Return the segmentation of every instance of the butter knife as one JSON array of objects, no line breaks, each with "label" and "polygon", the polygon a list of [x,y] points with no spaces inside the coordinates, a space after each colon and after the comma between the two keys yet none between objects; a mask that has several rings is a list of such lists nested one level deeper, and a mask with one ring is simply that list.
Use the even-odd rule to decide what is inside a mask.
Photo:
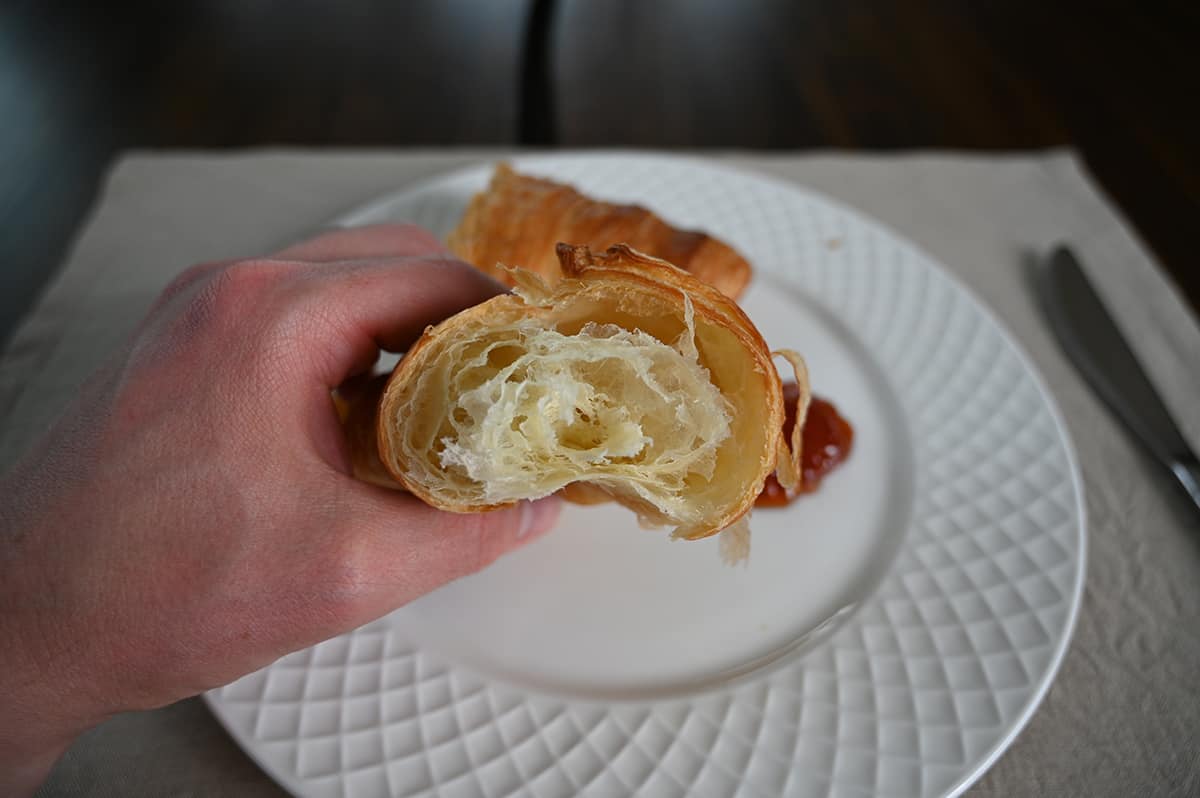
[{"label": "butter knife", "polygon": [[1200,463],[1181,433],[1071,251],[1066,246],[1057,246],[1037,270],[1037,289],[1052,328],[1065,352],[1086,380],[1117,417],[1123,422],[1154,458],[1174,476],[1200,512]]}]

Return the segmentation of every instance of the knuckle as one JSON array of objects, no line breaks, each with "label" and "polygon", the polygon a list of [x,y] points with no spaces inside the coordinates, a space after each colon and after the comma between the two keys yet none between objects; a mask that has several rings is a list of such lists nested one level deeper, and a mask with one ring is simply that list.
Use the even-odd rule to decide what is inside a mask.
[{"label": "knuckle", "polygon": [[489,513],[471,514],[462,517],[469,526],[468,531],[474,539],[474,556],[469,571],[473,573],[481,570],[494,562],[509,549],[509,541],[513,536],[513,528],[519,516],[519,511],[514,509],[505,509]]},{"label": "knuckle", "polygon": [[433,254],[446,252],[446,244],[425,228],[410,222],[389,222],[348,229],[349,235],[356,236],[365,232],[370,234],[380,248],[377,252],[378,256],[388,256],[387,249],[393,249],[398,253],[407,253],[415,256],[423,251]]},{"label": "knuckle", "polygon": [[316,512],[325,531],[321,541],[313,546],[313,556],[306,558],[308,566],[305,580],[315,587],[323,615],[332,626],[343,629],[360,624],[366,619],[368,601],[386,572],[372,555],[369,537],[353,514],[336,508],[345,508],[344,502],[335,500]]},{"label": "knuckle", "polygon": [[429,292],[456,289],[476,290],[490,294],[505,290],[503,286],[492,277],[449,253],[439,253],[410,258],[403,264],[408,274],[414,281],[414,287]]},{"label": "knuckle", "polygon": [[212,274],[229,265],[229,261],[219,261],[217,262],[207,262],[194,265],[186,269],[176,276],[164,289],[160,298],[160,303],[164,304],[174,298],[186,293],[209,278]]},{"label": "knuckle", "polygon": [[293,563],[293,577],[289,584],[289,590],[296,598],[288,603],[309,619],[307,623],[315,623],[324,628],[340,630],[348,628],[357,616],[362,594],[364,594],[364,576],[349,554],[321,546],[314,546],[304,561]]},{"label": "knuckle", "polygon": [[217,271],[201,291],[196,300],[208,309],[217,312],[228,310],[242,310],[248,302],[260,300],[269,289],[277,285],[293,268],[290,263],[266,260],[249,260],[232,263]]},{"label": "knuckle", "polygon": [[445,244],[426,228],[412,223],[403,222],[396,225],[396,234],[405,239],[418,242],[436,252],[444,250]]},{"label": "knuckle", "polygon": [[172,281],[143,323],[134,348],[134,361],[139,364],[169,364],[185,354],[195,358],[207,354],[217,357],[237,351],[249,356],[242,363],[247,370],[258,366],[263,354],[274,355],[261,333],[276,315],[274,300],[296,265],[286,262],[263,260],[243,260],[202,264],[187,269]]},{"label": "knuckle", "polygon": [[366,592],[361,575],[358,571],[351,569],[335,570],[329,577],[321,592],[323,596],[321,613],[329,627],[340,631],[352,628],[362,624],[368,618]]},{"label": "knuckle", "polygon": [[307,579],[317,599],[318,612],[331,628],[344,629],[361,624],[364,619],[366,598],[370,592],[370,577],[360,558],[353,551],[324,551],[320,562],[313,565]]},{"label": "knuckle", "polygon": [[272,289],[278,287],[292,269],[291,263],[252,260],[235,262],[214,270],[186,303],[176,325],[176,331],[188,337],[213,326],[221,328],[255,319],[263,319]]},{"label": "knuckle", "polygon": [[474,278],[483,274],[479,270],[462,260],[449,253],[426,256],[423,260],[432,268],[447,274],[464,275]]}]

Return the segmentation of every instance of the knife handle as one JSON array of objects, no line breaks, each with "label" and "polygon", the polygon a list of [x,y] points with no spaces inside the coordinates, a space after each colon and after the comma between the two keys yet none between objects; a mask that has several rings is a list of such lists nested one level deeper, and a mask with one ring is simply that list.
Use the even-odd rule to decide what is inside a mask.
[{"label": "knife handle", "polygon": [[1068,356],[1098,395],[1159,463],[1172,473],[1200,511],[1200,463],[1176,424],[1072,252],[1064,245],[1052,250],[1040,274],[1039,292],[1050,324]]}]

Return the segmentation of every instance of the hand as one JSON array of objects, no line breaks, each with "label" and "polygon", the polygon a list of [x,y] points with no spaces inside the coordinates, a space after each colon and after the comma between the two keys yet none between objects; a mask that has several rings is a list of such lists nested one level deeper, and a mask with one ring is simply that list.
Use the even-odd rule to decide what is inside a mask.
[{"label": "hand", "polygon": [[410,496],[354,481],[329,391],[372,366],[381,348],[401,352],[430,324],[500,292],[503,287],[446,254],[434,238],[413,226],[381,226],[331,233],[266,258],[192,267],[168,287],[127,345],[92,377],[57,426],[0,485],[0,775],[0,794],[32,790],[76,734],[116,712],[157,707],[233,680],[285,654],[361,625],[461,575],[473,572],[550,527],[558,511],[555,499],[481,515],[454,515],[433,510]]}]

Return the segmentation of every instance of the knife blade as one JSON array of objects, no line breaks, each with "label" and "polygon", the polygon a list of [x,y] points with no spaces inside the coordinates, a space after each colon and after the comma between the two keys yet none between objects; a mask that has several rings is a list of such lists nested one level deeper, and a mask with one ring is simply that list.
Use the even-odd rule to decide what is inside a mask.
[{"label": "knife blade", "polygon": [[1200,462],[1186,441],[1072,252],[1066,246],[1057,246],[1037,269],[1037,290],[1052,329],[1069,358],[1102,400],[1136,437],[1153,457],[1174,476],[1200,513]]}]

